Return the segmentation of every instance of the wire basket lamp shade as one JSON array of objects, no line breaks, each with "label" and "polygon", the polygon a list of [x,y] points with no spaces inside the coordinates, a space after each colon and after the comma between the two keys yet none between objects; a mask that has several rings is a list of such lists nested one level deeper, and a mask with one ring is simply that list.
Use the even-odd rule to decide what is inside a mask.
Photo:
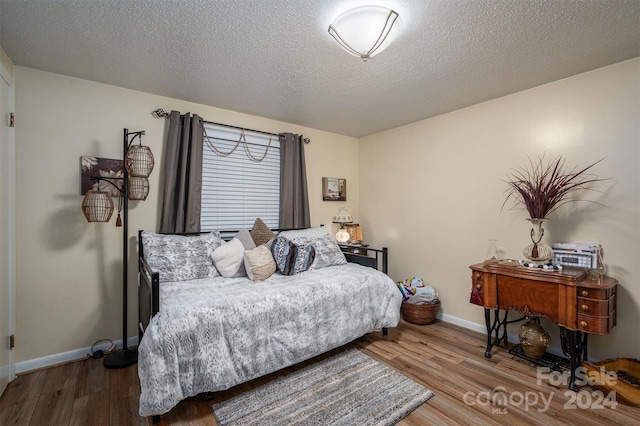
[{"label": "wire basket lamp shade", "polygon": [[86,194],[82,202],[82,210],[84,215],[88,222],[108,222],[112,215],[114,209],[114,205],[109,192],[95,189],[90,189]]},{"label": "wire basket lamp shade", "polygon": [[129,200],[144,200],[148,197],[150,187],[149,184],[149,180],[145,177],[133,176],[128,178],[128,194]]},{"label": "wire basket lamp shade", "polygon": [[[141,145],[131,145],[126,154],[125,159],[125,166],[128,172],[131,177],[142,177],[147,178],[153,170],[154,164],[154,157],[149,147]],[[130,198],[131,199],[145,199],[143,198]]]}]

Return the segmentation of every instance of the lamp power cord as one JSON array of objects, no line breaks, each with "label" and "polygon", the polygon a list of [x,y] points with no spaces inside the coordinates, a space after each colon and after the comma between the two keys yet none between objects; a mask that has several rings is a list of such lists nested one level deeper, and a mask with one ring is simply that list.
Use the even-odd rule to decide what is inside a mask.
[{"label": "lamp power cord", "polygon": [[[115,347],[116,347],[112,340],[107,338],[108,339],[102,339],[95,342],[91,347],[90,352],[87,356],[87,358],[99,359],[108,354],[114,351]],[[108,343],[108,347],[104,350],[98,349],[96,350],[97,345],[105,344]]]}]

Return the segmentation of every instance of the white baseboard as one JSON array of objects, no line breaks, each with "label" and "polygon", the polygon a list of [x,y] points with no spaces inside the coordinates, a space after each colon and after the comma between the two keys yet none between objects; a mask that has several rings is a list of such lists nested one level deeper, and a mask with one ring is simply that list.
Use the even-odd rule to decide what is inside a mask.
[{"label": "white baseboard", "polygon": [[[476,323],[453,316],[439,312],[435,317],[445,322],[460,326],[474,331],[479,332],[486,336],[486,325]],[[554,355],[562,357],[566,357],[563,353],[561,347],[556,347],[555,345],[551,345],[547,348],[547,352]],[[519,337],[516,335],[511,333],[507,333],[507,337],[509,342],[513,343],[519,341]]]},{"label": "white baseboard", "polygon": [[480,333],[486,334],[486,326],[483,324],[479,324],[450,315],[439,312],[436,316],[436,318],[440,319],[445,322],[460,326]]},{"label": "white baseboard", "polygon": [[[486,336],[486,324],[479,324],[450,315],[439,312],[435,317],[445,322],[460,326],[483,334]],[[519,340],[517,335],[512,334],[508,332],[508,342],[516,342]]]},{"label": "white baseboard", "polygon": [[[91,351],[91,347],[86,347],[62,353],[50,355],[44,357],[16,363],[15,368],[16,374],[23,373],[67,362],[85,358]],[[486,326],[440,312],[435,316],[442,321],[463,327],[486,335]],[[136,346],[138,343],[138,337],[128,337],[128,346]],[[562,356],[560,348],[550,347],[548,351],[553,354]],[[519,336],[508,333],[508,338],[510,342],[517,342]],[[117,347],[122,347],[122,340],[114,341]]]},{"label": "white baseboard", "polygon": [[[19,362],[15,364],[15,373],[19,374],[56,365],[86,358],[91,352],[91,346],[83,348],[77,349],[30,360]],[[129,337],[127,340],[128,347],[138,346],[138,336],[135,337]],[[122,348],[122,340],[113,341],[117,348]],[[100,349],[104,349],[101,346]]]},{"label": "white baseboard", "polygon": [[[87,347],[51,355],[35,359],[20,362],[15,364],[15,373],[19,374],[64,363],[78,360],[86,358],[91,351],[91,347]],[[439,312],[436,317],[442,321],[456,325],[485,334],[486,330],[485,324],[479,324],[450,315]],[[136,346],[138,343],[138,336],[128,338],[128,346]],[[122,340],[114,341],[118,348],[122,347]],[[510,341],[517,341],[517,336],[509,335]]]}]

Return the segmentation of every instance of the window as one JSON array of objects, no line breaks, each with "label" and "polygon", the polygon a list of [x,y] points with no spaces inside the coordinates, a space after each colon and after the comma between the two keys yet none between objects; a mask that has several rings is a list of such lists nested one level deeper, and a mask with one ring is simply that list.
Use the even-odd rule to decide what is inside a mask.
[{"label": "window", "polygon": [[[260,217],[271,229],[279,228],[280,156],[279,141],[277,136],[248,131],[244,131],[246,144],[238,142],[242,135],[242,130],[210,123],[205,123],[205,140],[203,152],[203,171],[201,217],[201,231],[222,230],[238,230],[244,228],[250,229],[256,218]],[[252,160],[247,153],[247,148],[254,159],[262,159],[271,139],[271,144],[264,159],[259,162]],[[228,153],[236,147],[235,151],[227,156],[220,155],[211,148],[210,143],[221,153]]]}]

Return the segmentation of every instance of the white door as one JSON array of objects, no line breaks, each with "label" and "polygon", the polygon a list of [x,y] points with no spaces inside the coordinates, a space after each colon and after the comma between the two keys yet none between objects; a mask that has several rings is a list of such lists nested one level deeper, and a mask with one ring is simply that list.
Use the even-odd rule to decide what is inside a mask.
[{"label": "white door", "polygon": [[13,287],[12,283],[13,269],[13,208],[13,143],[9,116],[11,104],[10,84],[0,75],[0,396],[6,387],[9,381],[13,379],[13,354],[9,347],[9,338],[12,327],[12,293]]}]

